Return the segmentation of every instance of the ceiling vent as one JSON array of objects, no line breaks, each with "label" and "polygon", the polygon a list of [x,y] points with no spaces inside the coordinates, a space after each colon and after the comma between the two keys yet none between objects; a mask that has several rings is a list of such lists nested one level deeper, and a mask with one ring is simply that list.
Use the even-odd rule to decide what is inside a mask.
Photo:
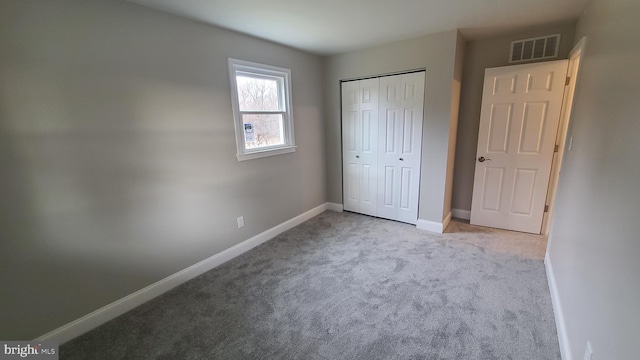
[{"label": "ceiling vent", "polygon": [[557,57],[560,41],[561,34],[556,34],[554,35],[511,41],[510,59],[509,63],[516,63],[534,60],[553,58]]}]

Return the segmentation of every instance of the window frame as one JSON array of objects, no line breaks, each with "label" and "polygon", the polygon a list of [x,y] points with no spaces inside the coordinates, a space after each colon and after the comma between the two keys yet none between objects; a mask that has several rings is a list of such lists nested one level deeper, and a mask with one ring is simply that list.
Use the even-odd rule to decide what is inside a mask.
[{"label": "window frame", "polygon": [[[228,58],[228,63],[231,91],[232,104],[237,151],[236,158],[240,161],[295,152],[296,147],[295,143],[294,124],[291,108],[291,70],[289,69],[242,60],[232,58]],[[281,110],[249,111],[241,111],[239,105],[239,98],[236,77],[239,75],[252,75],[257,78],[270,79],[276,79],[278,84],[278,93]],[[243,116],[246,114],[282,115],[284,144],[262,147],[254,149],[247,149],[245,142]]]}]

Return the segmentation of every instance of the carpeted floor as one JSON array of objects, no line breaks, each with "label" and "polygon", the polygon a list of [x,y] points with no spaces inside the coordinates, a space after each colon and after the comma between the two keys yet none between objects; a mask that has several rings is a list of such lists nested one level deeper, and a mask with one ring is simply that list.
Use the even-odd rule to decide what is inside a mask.
[{"label": "carpeted floor", "polygon": [[61,359],[475,359],[536,359],[561,359],[543,261],[546,241],[543,237],[473,226],[454,220],[443,235],[417,230],[415,226],[349,213],[325,212],[276,238],[60,347]]}]

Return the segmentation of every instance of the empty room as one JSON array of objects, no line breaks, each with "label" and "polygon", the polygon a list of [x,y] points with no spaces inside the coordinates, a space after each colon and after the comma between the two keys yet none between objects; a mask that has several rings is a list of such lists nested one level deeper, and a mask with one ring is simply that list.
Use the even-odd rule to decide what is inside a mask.
[{"label": "empty room", "polygon": [[492,359],[631,360],[640,358],[640,260],[640,145],[640,2],[633,0],[414,0],[270,1],[242,0],[0,0],[0,359]]}]

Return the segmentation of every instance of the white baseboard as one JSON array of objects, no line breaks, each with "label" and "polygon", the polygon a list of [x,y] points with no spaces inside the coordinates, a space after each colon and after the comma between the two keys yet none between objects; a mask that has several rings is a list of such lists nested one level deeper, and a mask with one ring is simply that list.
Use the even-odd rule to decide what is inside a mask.
[{"label": "white baseboard", "polygon": [[344,209],[343,204],[328,202],[327,205],[327,210],[333,211],[336,212],[343,212]]},{"label": "white baseboard", "polygon": [[470,220],[471,212],[470,210],[456,209],[452,209],[451,212],[453,217],[456,218],[468,220]]},{"label": "white baseboard", "polygon": [[569,344],[569,341],[560,300],[554,273],[549,254],[547,253],[544,261],[551,297],[558,338],[561,354],[561,358],[564,360],[573,360]]},{"label": "white baseboard", "polygon": [[225,250],[195,264],[114,302],[48,333],[39,337],[34,341],[54,340],[61,344],[87,332],[164,293],[214,268],[296,226],[332,208],[331,203],[325,203],[267,230]]},{"label": "white baseboard", "polygon": [[428,220],[420,219],[417,220],[416,227],[421,230],[425,230],[437,233],[443,233],[446,228],[450,222],[452,214],[450,212],[445,218],[442,223]]}]

